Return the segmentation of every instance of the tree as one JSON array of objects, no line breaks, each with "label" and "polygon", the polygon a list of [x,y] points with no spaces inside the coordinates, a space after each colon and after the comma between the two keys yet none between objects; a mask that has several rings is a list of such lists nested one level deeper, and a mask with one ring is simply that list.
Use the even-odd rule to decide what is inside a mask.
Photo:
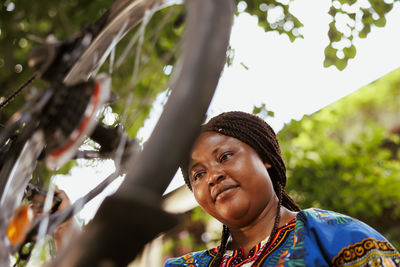
[{"label": "tree", "polygon": [[[393,8],[394,1],[369,0],[370,1],[350,0],[332,0],[329,14],[332,18],[329,28],[328,35],[330,42],[325,49],[325,54],[324,67],[335,66],[341,71],[347,66],[348,60],[356,57],[356,48],[353,40],[360,38],[366,38],[374,27],[384,27],[386,23],[385,15]],[[246,0],[241,3],[246,3],[246,7],[245,11],[258,17],[260,27],[264,28],[265,32],[274,30],[287,35],[292,42],[297,38],[302,38],[298,31],[303,25],[294,15],[290,13],[290,3],[295,0],[278,1],[250,0]],[[269,16],[270,12],[279,12],[281,16]]]},{"label": "tree", "polygon": [[[2,49],[0,53],[0,85],[3,97],[8,95],[32,74],[33,70],[28,68],[26,64],[29,50],[43,40],[49,34],[54,34],[58,39],[62,40],[72,35],[81,25],[92,21],[100,16],[112,2],[111,0],[92,1],[82,0],[68,1],[64,0],[52,2],[41,0],[32,5],[28,2],[19,0],[7,0],[0,8],[0,45]],[[332,17],[328,34],[330,42],[326,48],[324,66],[328,67],[333,65],[341,70],[345,68],[349,59],[354,58],[356,54],[354,39],[358,37],[365,38],[374,27],[383,27],[386,22],[385,16],[392,8],[395,0],[390,1],[372,0],[367,1],[355,0],[334,0],[329,13]],[[290,4],[295,0],[266,0],[246,0],[238,2],[239,11],[247,12],[258,17],[260,27],[267,31],[277,31],[288,36],[291,41],[302,37],[298,31],[302,26],[301,22],[290,12]],[[152,103],[158,93],[166,89],[165,75],[156,76],[154,69],[150,69],[142,75],[142,82],[135,84],[135,99],[144,100],[133,103],[131,111],[137,119],[128,129],[133,137],[149,113]],[[144,40],[143,51],[155,51],[148,56],[147,61],[161,68],[173,65],[174,56],[166,56],[166,52],[170,50],[182,32],[181,22],[183,13],[179,10],[168,18],[166,30],[161,32],[160,41],[154,46],[151,39]],[[123,67],[118,76],[114,76],[115,83],[114,90],[123,97],[132,89],[131,78],[132,73],[128,67]],[[0,114],[0,123],[4,123],[9,116],[24,103],[24,99],[20,97],[11,106]],[[161,18],[157,17],[146,27],[150,30],[157,27]],[[113,107],[118,115],[123,104],[117,104]],[[134,62],[134,55],[131,54],[127,61]],[[339,22],[344,22],[346,27],[338,28]],[[137,114],[138,107],[144,108]],[[36,88],[44,85],[36,83]]]},{"label": "tree", "polygon": [[[69,38],[81,27],[93,22],[103,14],[113,1],[109,0],[97,1],[57,1],[53,3],[45,1],[37,2],[32,6],[24,1],[10,1],[5,2],[0,11],[0,44],[2,48],[0,52],[0,86],[3,90],[0,97],[5,97],[25,81],[33,74],[34,70],[27,67],[27,60],[31,49],[44,41],[47,36],[51,35],[59,40],[65,40]],[[170,10],[156,13],[146,28],[154,34],[146,35],[141,50],[141,59],[140,63],[141,71],[136,81],[132,81],[133,66],[136,58],[136,48],[129,54],[116,75],[113,75],[113,88],[121,99],[125,99],[129,92],[133,91],[133,101],[129,107],[126,115],[132,118],[125,126],[131,136],[135,136],[137,131],[141,127],[149,112],[153,102],[158,93],[167,89],[168,73],[163,72],[163,68],[174,64],[176,53],[175,44],[183,31],[182,19],[183,13],[181,8],[170,9]],[[1,125],[30,97],[29,90],[25,95],[25,99],[21,97],[17,98],[14,103],[2,111],[0,118]],[[125,105],[125,101],[118,101],[113,106],[113,112],[118,116],[122,114],[121,110]],[[126,45],[135,33],[135,30],[122,40],[122,47]],[[34,82],[32,87],[42,90],[45,85],[40,82]],[[163,31],[154,31],[160,23],[164,23]],[[124,51],[120,48],[116,53],[116,58]],[[115,123],[122,119],[117,117]],[[156,37],[158,42],[153,42]]]},{"label": "tree", "polygon": [[314,114],[304,117],[299,121],[291,121],[278,133],[288,173],[288,191],[302,207],[318,207],[338,211],[355,217],[367,223],[377,229],[391,240],[399,248],[400,230],[398,223],[400,216],[400,169],[399,152],[400,136],[398,131],[400,110],[399,102],[400,98],[400,70],[396,70],[388,75]]},{"label": "tree", "polygon": [[[399,249],[400,229],[398,223],[400,216],[400,160],[400,105],[400,69],[399,69],[333,104],[298,121],[292,120],[277,134],[287,169],[288,182],[286,190],[302,208],[314,207],[333,210],[358,218],[381,232]],[[164,236],[164,253],[170,257],[176,257],[192,251],[203,249],[204,243],[209,247],[217,246],[220,230],[212,231],[207,226],[214,225],[217,221],[198,207],[190,211],[192,217],[186,216],[185,224]],[[253,112],[267,120],[274,115],[263,105],[254,108]],[[213,236],[218,240],[199,241],[197,237],[207,233]],[[175,236],[185,233],[185,239],[181,240]]]},{"label": "tree", "polygon": [[[34,72],[26,64],[29,50],[51,33],[57,38],[62,40],[72,35],[81,25],[101,16],[112,1],[108,0],[89,1],[85,0],[35,1],[34,5],[27,1],[15,0],[6,0],[0,8],[0,79],[1,97],[8,95]],[[134,101],[129,107],[127,116],[136,120],[127,122],[126,129],[131,136],[135,136],[149,114],[153,101],[159,93],[166,90],[167,72],[160,71],[167,67],[173,67],[175,54],[169,52],[183,32],[182,20],[183,12],[178,9],[165,21],[167,28],[158,37],[160,41],[155,44],[152,38],[145,39],[142,49],[146,54],[145,66],[157,66],[157,70],[146,68],[137,84],[132,82],[132,70],[129,64],[135,61],[135,54],[131,54],[127,60],[128,65],[124,65],[114,78],[114,89],[123,100],[134,87]],[[341,70],[345,68],[349,59],[354,58],[357,52],[353,42],[356,37],[364,38],[375,26],[380,27],[385,26],[385,16],[391,9],[394,1],[371,0],[367,1],[347,0],[333,1],[329,13],[333,18],[328,34],[331,43],[325,49],[325,67],[334,66]],[[260,26],[266,31],[277,31],[288,36],[291,41],[301,37],[297,31],[303,25],[290,11],[290,1],[286,0],[247,0],[237,3],[246,6],[244,11],[258,17]],[[340,154],[335,158],[329,154],[322,156],[324,163],[334,163],[330,174],[335,173],[338,164],[343,164],[354,173],[360,172],[364,174],[372,169],[360,170],[356,167],[369,165],[368,156],[356,158],[361,162],[351,162],[352,156],[340,158]],[[371,147],[363,147],[359,144],[345,146],[351,156],[361,149],[374,152],[381,152],[381,140],[385,135],[383,130],[374,126],[371,134],[359,137],[365,141],[370,141]],[[318,162],[304,160],[297,168],[290,164],[297,159],[287,150],[289,161],[289,171],[293,172],[292,181],[302,181],[302,172],[311,172],[317,169],[307,168],[307,164],[319,167]],[[391,205],[397,200],[390,188],[389,194],[393,199],[386,199],[382,202],[374,202],[372,215],[377,216],[382,220],[384,212],[393,211],[393,216],[398,216],[397,208]],[[24,93],[24,97],[18,97],[15,102],[0,113],[0,124],[4,123],[25,101],[30,95],[29,91]],[[124,102],[117,102],[111,106],[116,118],[112,123],[116,125],[121,119]],[[298,195],[297,200],[306,205],[302,199],[309,193],[299,191],[293,182],[293,193]],[[151,21],[147,29],[156,28],[162,18],[162,14]],[[385,151],[377,154],[377,163],[390,158],[389,154]],[[327,148],[334,150],[339,141],[331,143],[321,140],[319,144],[328,144]],[[320,199],[322,205],[326,199],[323,194],[317,194],[307,199]],[[337,22],[346,18],[347,29],[339,29]],[[282,13],[275,20],[269,18],[272,11]],[[36,81],[33,86],[42,91],[45,84]],[[355,182],[346,177],[342,185],[348,186]],[[377,165],[383,170],[378,174],[382,176],[389,167]],[[389,183],[385,183],[377,189],[379,194]],[[395,161],[388,161],[393,166],[393,174],[397,169]],[[298,125],[307,129],[307,121]],[[323,133],[323,123],[316,126]],[[366,197],[364,192],[365,204],[372,198]],[[123,41],[128,42],[133,33]],[[356,214],[361,210],[348,212]],[[363,7],[362,2],[370,4]],[[311,192],[318,189],[310,187]],[[369,175],[368,180],[375,181]],[[399,217],[390,217],[392,221]],[[315,155],[312,150],[308,155]],[[376,225],[380,222],[371,221]],[[303,151],[309,152],[309,147]],[[293,138],[294,143],[299,139]]]}]

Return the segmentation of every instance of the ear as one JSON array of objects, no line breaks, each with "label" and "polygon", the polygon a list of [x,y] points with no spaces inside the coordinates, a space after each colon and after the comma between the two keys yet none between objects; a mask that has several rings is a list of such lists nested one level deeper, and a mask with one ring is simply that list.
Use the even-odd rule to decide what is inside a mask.
[{"label": "ear", "polygon": [[265,161],[264,165],[266,168],[267,169],[271,168],[273,166],[268,163],[266,162]]}]

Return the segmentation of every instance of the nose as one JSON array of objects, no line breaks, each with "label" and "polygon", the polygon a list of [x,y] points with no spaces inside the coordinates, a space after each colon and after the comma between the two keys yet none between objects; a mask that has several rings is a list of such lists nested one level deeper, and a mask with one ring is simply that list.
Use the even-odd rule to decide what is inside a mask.
[{"label": "nose", "polygon": [[213,186],[217,184],[223,180],[225,179],[225,173],[221,169],[216,167],[215,169],[214,167],[209,176],[208,183],[211,186]]}]

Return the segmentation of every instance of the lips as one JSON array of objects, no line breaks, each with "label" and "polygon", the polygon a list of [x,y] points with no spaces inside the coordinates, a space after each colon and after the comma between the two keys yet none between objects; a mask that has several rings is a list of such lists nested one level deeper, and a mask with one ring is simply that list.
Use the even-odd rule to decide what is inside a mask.
[{"label": "lips", "polygon": [[233,188],[236,188],[240,186],[238,185],[223,185],[218,187],[210,193],[212,193],[212,196],[214,202],[215,202],[218,196],[222,193]]}]

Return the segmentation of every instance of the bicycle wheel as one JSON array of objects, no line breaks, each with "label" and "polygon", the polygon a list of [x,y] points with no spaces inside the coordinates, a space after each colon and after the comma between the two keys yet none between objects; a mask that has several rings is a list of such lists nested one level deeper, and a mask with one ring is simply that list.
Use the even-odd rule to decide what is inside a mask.
[{"label": "bicycle wheel", "polygon": [[[55,262],[54,266],[58,265],[67,260],[69,266],[96,266],[105,261],[112,261],[118,266],[123,266],[133,259],[145,243],[162,231],[167,229],[175,222],[160,210],[161,196],[177,169],[180,161],[188,152],[195,139],[219,78],[220,73],[224,65],[233,11],[232,2],[223,0],[187,1],[187,25],[182,57],[176,68],[171,83],[172,91],[162,115],[153,133],[140,156],[133,162],[125,180],[116,193],[104,201],[93,221],[78,241],[72,244],[59,261]],[[141,210],[141,217],[125,214],[129,208],[137,208]],[[126,238],[127,234],[137,240]]]},{"label": "bicycle wheel", "polygon": [[[150,241],[154,236],[172,226],[175,221],[160,210],[161,197],[177,169],[181,158],[186,155],[195,139],[225,63],[233,12],[233,2],[225,0],[191,0],[186,3],[186,25],[181,57],[174,69],[169,87],[172,93],[169,97],[163,113],[152,135],[140,156],[131,163],[124,182],[117,192],[104,202],[94,220],[76,243],[72,243],[63,255],[54,262],[54,266],[96,266],[105,260],[111,259],[116,265],[124,265],[134,258],[146,242]],[[119,1],[110,11],[104,27],[64,79],[68,86],[85,80],[104,62],[111,49],[138,21],[147,16],[148,8],[157,9],[165,6],[156,1]],[[126,217],[126,208],[139,208],[144,211],[145,217],[130,216]],[[151,223],[158,214],[167,221],[156,224]],[[135,241],[126,240],[126,233],[131,233]],[[118,242],[118,246],[109,246]],[[140,231],[135,231],[138,226]]]}]

